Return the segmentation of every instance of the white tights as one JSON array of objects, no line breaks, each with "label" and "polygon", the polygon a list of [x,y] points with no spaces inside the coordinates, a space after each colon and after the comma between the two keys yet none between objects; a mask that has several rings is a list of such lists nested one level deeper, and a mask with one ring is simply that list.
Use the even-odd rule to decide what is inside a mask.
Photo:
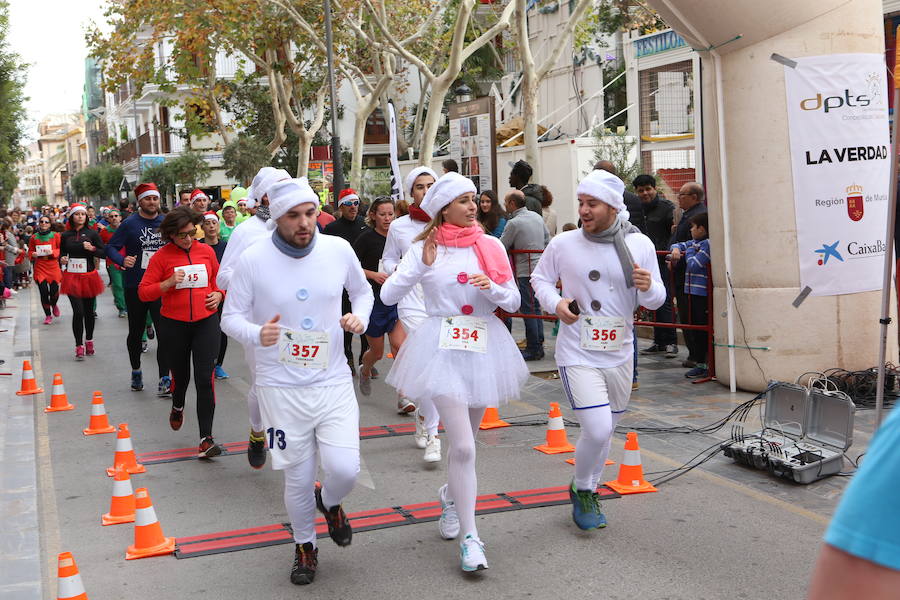
[{"label": "white tights", "polygon": [[340,504],[353,488],[358,474],[360,465],[358,449],[337,447],[318,443],[318,456],[314,455],[306,460],[283,470],[284,476],[284,501],[291,523],[295,542],[299,544],[310,542],[316,545],[315,521],[316,509],[314,491],[319,457],[323,471],[322,486],[322,501],[326,508]]},{"label": "white tights", "polygon": [[438,429],[441,417],[432,399],[421,399],[418,404],[418,411],[420,415],[424,420],[424,425],[429,435],[436,436],[438,432]]},{"label": "white tights", "polygon": [[445,397],[437,397],[432,400],[437,413],[445,428],[445,434],[450,446],[448,454],[448,481],[449,495],[455,502],[460,524],[460,540],[469,534],[478,537],[475,521],[475,509],[477,490],[477,479],[475,469],[476,450],[475,445],[475,438],[484,413],[485,408],[470,408],[458,402]]},{"label": "white tights", "polygon": [[575,459],[575,485],[578,490],[595,490],[602,477],[603,469],[611,447],[612,435],[619,420],[624,413],[613,413],[609,405],[605,406],[583,409],[575,411],[580,423],[581,432],[576,444]]}]

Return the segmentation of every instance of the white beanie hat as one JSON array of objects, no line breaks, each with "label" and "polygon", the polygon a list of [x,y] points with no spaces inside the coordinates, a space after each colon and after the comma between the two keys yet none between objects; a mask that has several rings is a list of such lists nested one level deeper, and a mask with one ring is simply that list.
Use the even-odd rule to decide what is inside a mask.
[{"label": "white beanie hat", "polygon": [[272,167],[263,167],[254,178],[248,192],[246,199],[246,204],[247,208],[254,208],[268,192],[270,187],[276,182],[283,180],[290,179],[290,174],[286,171],[282,169],[276,169]]},{"label": "white beanie hat", "polygon": [[306,203],[311,203],[318,206],[319,202],[319,197],[309,185],[307,178],[290,179],[275,182],[268,189],[270,218],[267,224],[270,230],[276,227],[276,220],[294,207]]},{"label": "white beanie hat", "polygon": [[445,207],[458,197],[469,192],[476,193],[476,188],[472,180],[455,172],[448,172],[438,179],[429,189],[421,203],[420,208],[428,214],[432,219]]},{"label": "white beanie hat", "polygon": [[613,207],[618,212],[625,210],[625,205],[623,197],[625,187],[623,181],[615,175],[603,170],[592,170],[578,185],[577,190],[577,194],[585,194],[601,201]]},{"label": "white beanie hat", "polygon": [[414,184],[417,178],[424,174],[431,175],[436,181],[438,178],[437,174],[430,168],[426,166],[419,166],[412,170],[405,179],[405,194],[411,195]]}]

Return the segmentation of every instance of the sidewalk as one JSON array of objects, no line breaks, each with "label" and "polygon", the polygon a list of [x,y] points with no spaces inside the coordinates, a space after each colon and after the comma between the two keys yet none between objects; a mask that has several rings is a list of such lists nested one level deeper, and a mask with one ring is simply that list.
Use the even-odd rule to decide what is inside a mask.
[{"label": "sidewalk", "polygon": [[0,366],[0,372],[12,374],[0,376],[0,398],[5,399],[0,411],[0,597],[7,599],[37,599],[42,597],[39,517],[36,464],[35,412],[43,404],[44,394],[19,396],[15,393],[20,387],[23,360],[32,358],[30,309],[31,305],[31,289],[21,291],[17,296],[7,301],[7,308],[0,311],[0,356],[5,363]]}]

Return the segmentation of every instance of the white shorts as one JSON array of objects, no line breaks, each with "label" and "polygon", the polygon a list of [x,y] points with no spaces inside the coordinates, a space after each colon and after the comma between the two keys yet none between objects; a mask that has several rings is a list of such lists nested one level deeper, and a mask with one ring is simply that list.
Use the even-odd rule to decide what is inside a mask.
[{"label": "white shorts", "polygon": [[260,409],[273,469],[280,470],[293,466],[314,456],[319,443],[337,447],[359,449],[359,409],[352,381],[336,385],[292,388],[256,386]]},{"label": "white shorts", "polygon": [[630,360],[617,367],[607,368],[577,366],[559,367],[560,378],[565,392],[573,409],[577,410],[607,406],[611,407],[611,412],[620,413],[626,410],[630,398],[632,386],[633,362]]}]

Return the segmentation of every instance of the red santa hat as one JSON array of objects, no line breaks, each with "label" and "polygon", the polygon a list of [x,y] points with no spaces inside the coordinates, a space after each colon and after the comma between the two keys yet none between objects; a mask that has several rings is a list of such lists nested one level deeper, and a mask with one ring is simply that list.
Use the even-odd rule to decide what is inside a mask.
[{"label": "red santa hat", "polygon": [[70,217],[79,212],[87,212],[85,205],[80,203],[77,203],[70,206],[67,213],[67,218],[72,218]]},{"label": "red santa hat", "polygon": [[209,198],[203,191],[199,189],[195,189],[190,195],[190,199],[191,205],[200,198],[204,199],[209,200]]},{"label": "red santa hat", "polygon": [[149,196],[154,196],[159,197],[161,196],[156,184],[147,182],[149,183],[142,183],[136,186],[134,192],[135,192],[136,200],[140,201],[143,198]]},{"label": "red santa hat", "polygon": [[212,211],[207,211],[204,215],[204,219],[207,220],[212,220],[218,223],[219,219],[216,213]]},{"label": "red santa hat", "polygon": [[339,193],[339,198],[338,207],[344,204],[348,204],[354,200],[359,201],[360,199],[356,192],[352,188],[348,188],[343,190]]}]

